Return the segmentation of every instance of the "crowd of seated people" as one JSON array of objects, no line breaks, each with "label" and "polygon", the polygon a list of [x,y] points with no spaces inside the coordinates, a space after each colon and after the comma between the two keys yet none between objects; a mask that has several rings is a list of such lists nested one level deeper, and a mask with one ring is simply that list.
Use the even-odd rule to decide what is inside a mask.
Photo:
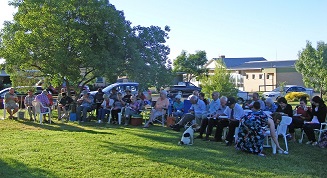
[{"label": "crowd of seated people", "polygon": [[[276,103],[270,98],[266,98],[265,101],[261,100],[258,93],[253,93],[253,101],[244,104],[244,100],[236,99],[232,97],[226,98],[228,97],[223,96],[219,98],[219,93],[213,92],[211,101],[206,110],[203,97],[198,97],[192,94],[189,98],[192,105],[188,113],[182,115],[181,120],[171,127],[173,130],[178,131],[188,122],[199,123],[197,120],[201,121],[201,126],[199,130],[199,135],[195,138],[200,138],[206,141],[208,140],[212,141],[221,142],[223,137],[222,136],[225,127],[228,127],[228,132],[225,141],[226,145],[229,146],[235,142],[236,147],[240,150],[249,152],[263,156],[262,148],[266,130],[260,130],[266,128],[272,133],[274,133],[283,116],[287,116],[292,118],[292,121],[288,127],[288,132],[290,135],[290,141],[295,141],[295,128],[299,128],[303,129],[308,138],[307,144],[317,145],[317,141],[314,133],[314,129],[319,129],[321,123],[325,121],[327,109],[322,99],[318,96],[314,96],[311,100],[311,106],[307,105],[307,97],[300,98],[300,104],[294,109],[297,111],[293,111],[292,107],[287,101],[285,97],[279,97]],[[273,134],[271,136],[277,147],[280,152],[287,154],[279,145],[277,136]],[[212,133],[213,127],[216,127],[216,131],[214,135],[214,139],[209,139]],[[240,128],[238,134],[234,136],[236,128]],[[243,109],[243,108],[252,110],[248,114]],[[253,136],[253,133],[258,134],[257,136]]]}]

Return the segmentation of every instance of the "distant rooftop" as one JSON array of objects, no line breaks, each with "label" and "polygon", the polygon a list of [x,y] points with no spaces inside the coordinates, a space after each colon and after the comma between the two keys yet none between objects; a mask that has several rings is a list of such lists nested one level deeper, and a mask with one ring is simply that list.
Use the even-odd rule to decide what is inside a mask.
[{"label": "distant rooftop", "polygon": [[225,64],[227,68],[233,68],[237,66],[239,66],[247,62],[254,61],[268,61],[265,58],[261,57],[252,57],[236,58],[226,58],[222,57],[224,58],[213,58],[213,60],[217,60],[222,59]]},{"label": "distant rooftop", "polygon": [[280,68],[291,67],[295,67],[295,64],[296,60],[282,60],[277,61],[252,61],[246,62],[242,64],[237,66],[231,67],[228,69],[251,69],[268,68]]}]

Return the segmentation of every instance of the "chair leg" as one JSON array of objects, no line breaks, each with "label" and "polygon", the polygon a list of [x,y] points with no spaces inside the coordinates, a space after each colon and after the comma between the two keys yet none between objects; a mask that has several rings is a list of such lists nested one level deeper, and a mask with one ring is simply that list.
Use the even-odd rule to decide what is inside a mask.
[{"label": "chair leg", "polygon": [[300,138],[299,143],[302,143],[303,141],[304,135],[305,133],[303,129],[302,128],[301,140]]},{"label": "chair leg", "polygon": [[321,135],[322,131],[320,130],[319,129],[318,141],[319,143],[321,139]]},{"label": "chair leg", "polygon": [[274,141],[273,140],[272,136],[270,139],[271,139],[272,153],[275,154],[276,154],[277,148],[277,147]]},{"label": "chair leg", "polygon": [[286,150],[288,153],[288,147],[286,135],[283,135],[284,140],[286,148],[285,152]]},{"label": "chair leg", "polygon": [[108,124],[110,124],[111,118],[111,114],[110,112],[108,119]]},{"label": "chair leg", "polygon": [[118,113],[118,124],[121,125],[121,123],[122,113]]},{"label": "chair leg", "polygon": [[43,116],[40,112],[39,116],[40,118],[40,124],[42,124]]}]

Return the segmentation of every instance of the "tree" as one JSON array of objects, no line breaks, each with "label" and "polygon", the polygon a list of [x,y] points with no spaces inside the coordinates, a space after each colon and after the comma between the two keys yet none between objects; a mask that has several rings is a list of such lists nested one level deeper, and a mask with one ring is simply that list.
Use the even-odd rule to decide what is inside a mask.
[{"label": "tree", "polygon": [[317,42],[317,46],[315,50],[312,46],[311,42],[307,41],[306,48],[302,49],[303,50],[299,52],[298,56],[299,58],[295,65],[297,71],[302,74],[304,83],[307,87],[311,87],[315,89],[316,90],[320,90],[320,95],[322,98],[322,95],[326,92],[327,88],[327,77],[326,79],[327,73],[327,44],[322,41]]},{"label": "tree", "polygon": [[204,51],[196,51],[196,53],[194,54],[187,54],[187,52],[186,51],[182,51],[180,55],[174,60],[173,65],[174,63],[174,67],[173,71],[176,72],[185,72],[187,75],[187,80],[190,81],[191,81],[192,78],[201,76],[202,75],[206,73],[207,73],[207,69],[203,67],[205,65],[207,61],[206,52]]},{"label": "tree", "polygon": [[202,88],[202,92],[204,92],[207,96],[211,96],[209,95],[213,93],[211,92],[217,91],[221,93],[221,95],[230,96],[236,96],[237,94],[237,90],[234,86],[234,85],[231,81],[231,76],[230,72],[226,69],[226,66],[221,59],[216,61],[217,62],[213,75],[203,76],[200,80]]},{"label": "tree", "polygon": [[[96,78],[101,76],[111,79],[117,79],[118,76],[127,76],[131,78],[139,79],[138,76],[154,75],[156,71],[143,69],[160,67],[162,72],[166,72],[170,70],[164,67],[167,61],[167,56],[169,53],[169,48],[164,45],[167,36],[168,26],[164,32],[160,27],[151,26],[150,28],[143,27],[132,28],[130,22],[125,20],[124,13],[115,9],[115,7],[106,0],[90,0],[86,1],[74,0],[44,0],[40,1],[28,0],[15,0],[10,4],[20,8],[14,16],[14,22],[5,22],[4,27],[1,33],[0,56],[6,59],[6,70],[9,74],[13,74],[17,71],[26,70],[39,70],[41,77],[47,78],[53,85],[59,86],[65,81],[68,89],[71,84],[76,90],[79,85],[85,85]],[[140,82],[155,83],[154,79],[148,78],[148,80],[140,80]],[[142,53],[147,49],[148,53]],[[143,38],[143,35],[149,38]]]}]

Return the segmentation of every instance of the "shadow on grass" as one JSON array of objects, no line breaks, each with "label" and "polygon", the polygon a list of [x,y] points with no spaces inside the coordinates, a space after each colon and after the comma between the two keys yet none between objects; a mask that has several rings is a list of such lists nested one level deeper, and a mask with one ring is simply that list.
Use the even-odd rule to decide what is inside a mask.
[{"label": "shadow on grass", "polygon": [[[277,175],[289,177],[320,177],[324,167],[323,161],[321,160],[321,156],[326,156],[326,151],[321,155],[313,155],[309,153],[311,148],[306,148],[306,145],[301,145],[305,147],[297,151],[290,150],[291,155],[271,155],[271,149],[267,149],[266,152],[270,151],[265,158],[235,150],[233,147],[227,147],[220,143],[206,142],[199,140],[195,140],[195,144],[191,146],[177,146],[177,143],[183,132],[178,133],[173,131],[153,130],[158,128],[153,128],[144,130],[138,129],[124,131],[138,137],[135,142],[136,143],[116,142],[104,142],[104,146],[111,150],[125,154],[131,154],[136,155],[154,162],[158,162],[178,167],[184,169],[188,169],[193,172],[210,175],[214,175],[218,177],[232,176],[251,177],[273,177]],[[151,143],[146,145],[138,144],[136,142],[140,142]],[[299,160],[297,154],[301,154],[302,160]],[[314,168],[310,167],[313,164],[317,166]],[[290,148],[297,145],[290,144]],[[320,148],[312,148],[316,149]]]},{"label": "shadow on grass", "polygon": [[17,120],[17,122],[30,126],[37,128],[45,129],[55,131],[59,131],[78,132],[84,132],[92,134],[111,134],[115,135],[115,133],[96,131],[95,132],[94,128],[86,129],[84,129],[88,127],[86,126],[90,126],[89,124],[83,125],[74,126],[74,125],[62,123],[54,123],[54,122],[50,124],[40,124],[36,122],[33,122],[25,120]]},{"label": "shadow on grass", "polygon": [[9,177],[16,178],[18,174],[19,176],[19,177],[23,178],[24,177],[33,177],[37,178],[46,177],[52,177],[54,178],[59,177],[51,173],[46,171],[40,168],[31,168],[24,164],[12,159],[7,159],[6,161],[2,160],[0,160],[0,177],[2,177],[11,178]]}]

